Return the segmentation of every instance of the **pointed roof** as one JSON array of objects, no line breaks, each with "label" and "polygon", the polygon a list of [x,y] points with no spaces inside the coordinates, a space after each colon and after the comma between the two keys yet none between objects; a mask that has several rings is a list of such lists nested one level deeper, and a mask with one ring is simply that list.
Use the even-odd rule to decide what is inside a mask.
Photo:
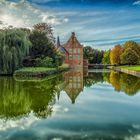
[{"label": "pointed roof", "polygon": [[79,42],[77,39],[76,34],[75,36],[75,32],[72,32],[70,39],[68,40],[66,44],[62,45],[65,47],[83,47]]},{"label": "pointed roof", "polygon": [[56,48],[57,46],[57,48],[61,46],[60,40],[58,35],[57,40]]},{"label": "pointed roof", "polygon": [[77,89],[73,88],[66,87],[65,90],[66,94],[68,95],[71,100],[72,104],[74,104],[76,100],[76,99],[81,92],[82,90],[82,88],[75,88]]},{"label": "pointed roof", "polygon": [[68,51],[61,45],[59,36],[57,37],[56,50],[62,53],[68,53]]}]

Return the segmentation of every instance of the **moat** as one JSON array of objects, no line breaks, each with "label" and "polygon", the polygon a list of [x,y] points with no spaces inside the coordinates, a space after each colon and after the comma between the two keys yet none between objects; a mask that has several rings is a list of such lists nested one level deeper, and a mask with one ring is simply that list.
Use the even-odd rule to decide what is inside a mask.
[{"label": "moat", "polygon": [[69,140],[134,140],[140,139],[140,78],[122,73],[106,70],[102,70],[90,71],[89,73],[78,70],[76,71],[70,71],[57,75],[55,75],[48,79],[18,79],[11,77],[0,77],[0,140]]}]

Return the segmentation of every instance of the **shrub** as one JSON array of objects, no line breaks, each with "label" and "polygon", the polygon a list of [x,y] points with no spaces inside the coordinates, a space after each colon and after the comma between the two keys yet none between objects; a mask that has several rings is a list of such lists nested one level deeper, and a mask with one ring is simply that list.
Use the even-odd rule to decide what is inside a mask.
[{"label": "shrub", "polygon": [[46,58],[36,58],[35,63],[36,61],[36,66],[39,67],[54,67],[53,60],[53,59],[49,57],[44,57]]}]

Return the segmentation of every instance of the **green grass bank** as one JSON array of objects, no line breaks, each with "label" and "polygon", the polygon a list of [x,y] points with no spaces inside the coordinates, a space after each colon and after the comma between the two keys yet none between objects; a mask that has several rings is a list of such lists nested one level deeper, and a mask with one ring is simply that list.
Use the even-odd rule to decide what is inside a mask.
[{"label": "green grass bank", "polygon": [[119,67],[124,69],[131,70],[140,71],[140,65],[135,65],[137,66],[119,66]]},{"label": "green grass bank", "polygon": [[111,69],[122,72],[132,75],[139,77],[140,77],[140,66],[138,65],[133,66],[135,65],[131,66],[133,65],[129,66],[118,66],[110,67],[110,69]]},{"label": "green grass bank", "polygon": [[69,66],[67,65],[63,65],[61,66],[57,67],[59,68],[54,68],[40,67],[25,67],[15,71],[14,74],[14,76],[19,77],[45,77],[50,75],[59,73],[65,71],[69,69]]}]

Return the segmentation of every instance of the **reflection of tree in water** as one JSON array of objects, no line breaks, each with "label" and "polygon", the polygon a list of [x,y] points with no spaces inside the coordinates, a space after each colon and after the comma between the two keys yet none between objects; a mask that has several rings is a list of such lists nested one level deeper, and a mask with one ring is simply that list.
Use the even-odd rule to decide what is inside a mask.
[{"label": "reflection of tree in water", "polygon": [[110,83],[112,84],[116,91],[123,91],[127,94],[129,95],[133,95],[137,93],[139,91],[140,87],[140,78],[130,75],[123,73],[116,72],[112,71],[110,74]]},{"label": "reflection of tree in water", "polygon": [[121,90],[125,92],[126,94],[131,95],[136,94],[140,89],[140,78],[130,75],[122,73],[120,77]]},{"label": "reflection of tree in water", "polygon": [[103,82],[104,81],[103,78],[103,74],[101,73],[89,73],[87,77],[84,77],[84,86],[89,87],[99,82]]},{"label": "reflection of tree in water", "polygon": [[106,82],[111,83],[115,90],[119,92],[120,91],[122,91],[129,95],[133,95],[137,93],[140,89],[140,78],[130,75],[127,74],[114,71],[110,71],[112,72],[102,73],[89,73],[88,76],[84,77],[84,85],[87,87],[89,87],[99,82]]},{"label": "reflection of tree in water", "polygon": [[14,78],[5,77],[1,77],[0,80],[0,116],[2,117],[11,118],[27,114],[28,113],[32,110],[38,117],[46,117],[49,115],[51,115],[52,110],[52,106],[55,102],[55,93],[57,92],[56,85],[61,83],[63,79],[62,80],[62,76],[55,76],[57,77],[41,82],[18,82],[13,79]]},{"label": "reflection of tree in water", "polygon": [[46,117],[52,114],[52,108],[56,101],[56,95],[58,95],[58,99],[62,90],[66,91],[69,97],[72,101],[73,104],[79,94],[83,89],[83,82],[85,86],[89,87],[96,83],[100,82],[104,82],[104,81],[112,84],[112,85],[116,91],[123,91],[127,94],[129,95],[133,95],[139,91],[140,87],[140,78],[129,75],[123,73],[113,72],[113,71],[110,73],[89,73],[89,76],[84,77],[84,80],[82,73],[78,72],[71,72],[64,75],[64,77],[61,75],[52,78],[52,79],[41,81],[43,82],[18,82],[13,79],[14,78],[6,77],[0,77],[0,117],[12,118],[14,117],[21,116],[27,114],[32,110],[38,118],[39,117]]},{"label": "reflection of tree in water", "polygon": [[0,116],[3,117],[10,118],[8,117],[13,117],[25,114],[29,112],[30,112],[31,102],[31,101],[28,94],[27,94],[23,88],[22,83],[15,82],[13,78],[5,77],[1,77],[0,80]]},{"label": "reflection of tree in water", "polygon": [[29,94],[29,96],[32,100],[31,108],[35,113],[38,117],[45,117],[49,115],[51,115],[52,111],[52,106],[55,102],[55,96],[57,92],[56,85],[60,84],[61,83],[63,79],[62,80],[62,75],[58,76],[55,76],[57,77],[47,80],[46,80],[42,82],[24,82],[24,86],[26,90]]},{"label": "reflection of tree in water", "polygon": [[110,80],[109,80],[112,85],[116,91],[120,91],[121,90],[120,79],[120,73],[115,71],[112,71],[110,74]]}]

